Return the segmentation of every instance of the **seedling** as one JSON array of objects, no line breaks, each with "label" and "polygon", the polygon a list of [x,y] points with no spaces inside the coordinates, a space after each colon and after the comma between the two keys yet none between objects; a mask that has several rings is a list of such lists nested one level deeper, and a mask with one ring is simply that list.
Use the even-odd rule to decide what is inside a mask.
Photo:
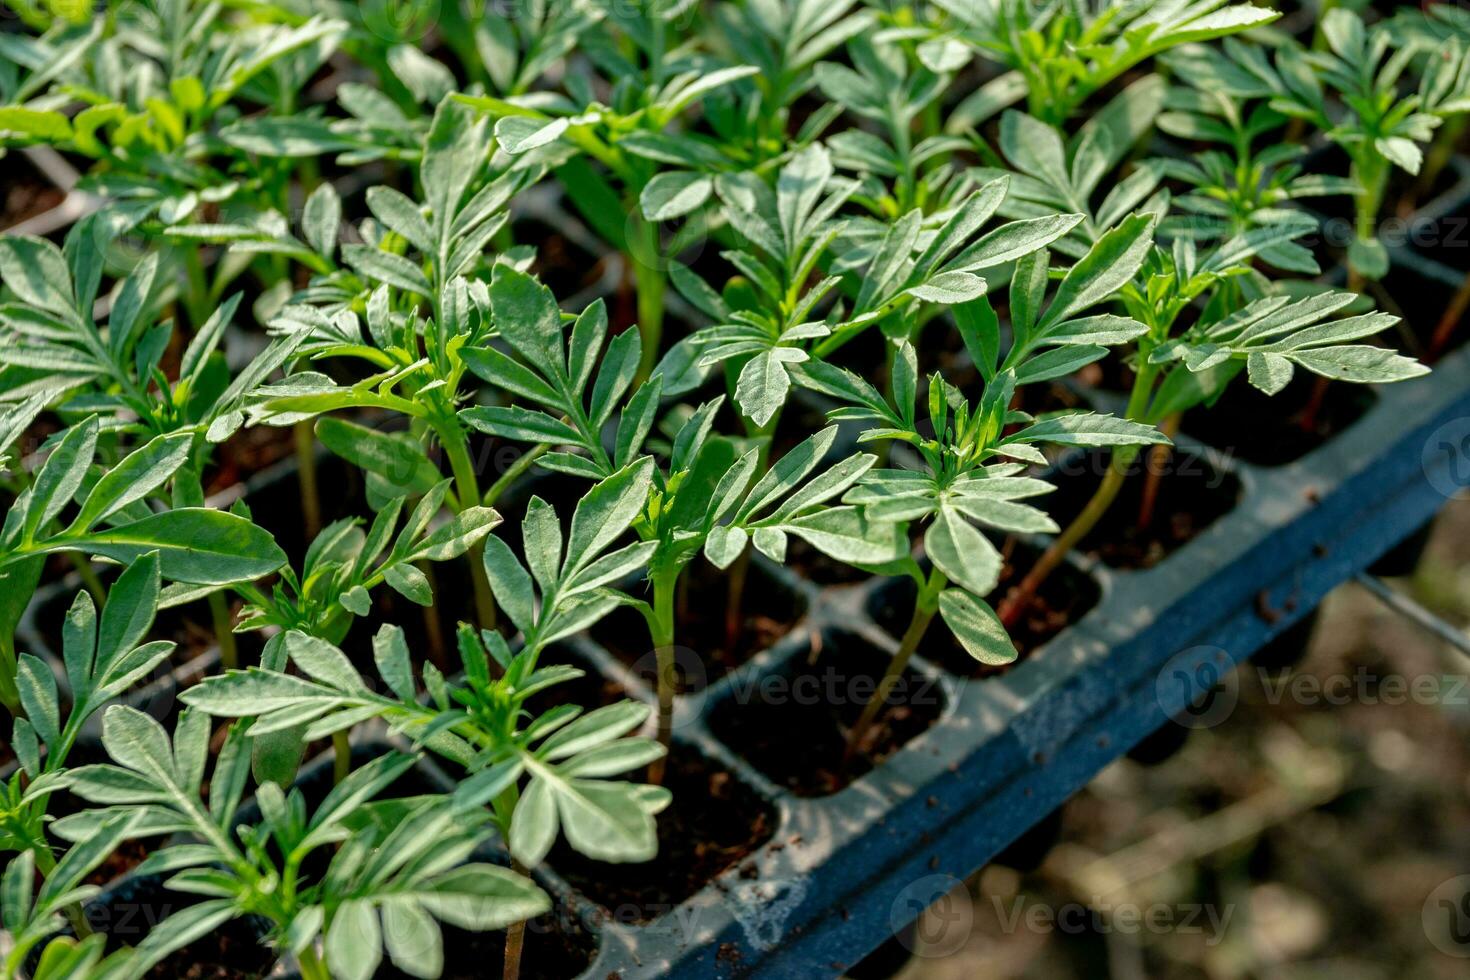
[{"label": "seedling", "polygon": [[[676,426],[664,466],[641,454],[657,415],[663,379],[661,372],[639,386],[624,404],[610,455],[600,433],[632,381],[639,358],[639,334],[629,330],[611,341],[594,382],[591,368],[608,330],[600,304],[579,315],[568,336],[551,292],[523,273],[501,268],[490,289],[496,323],[517,325],[501,332],[515,357],[492,347],[465,354],[478,374],[542,407],[483,407],[464,410],[466,422],[496,436],[538,443],[541,465],[569,474],[603,481],[587,495],[579,512],[593,501],[619,515],[613,528],[632,528],[643,544],[619,574],[645,568],[653,603],[633,603],[647,621],[657,661],[660,743],[670,743],[675,687],[675,600],[681,575],[700,550],[719,568],[727,567],[744,552],[747,542],[779,561],[783,561],[788,533],[796,535],[841,562],[879,563],[895,555],[894,537],[866,526],[852,509],[826,506],[877,460],[858,453],[811,478],[835,441],[835,428],[813,435],[768,468],[764,443],[741,454],[734,440],[711,435],[722,397],[703,403]],[[555,569],[554,552],[532,560],[529,539],[527,559]],[[554,541],[548,530],[536,533],[535,542]],[[550,451],[555,446],[578,451]]]},{"label": "seedling", "polygon": [[[1272,109],[1307,122],[1340,147],[1352,162],[1349,177],[1355,187],[1355,238],[1348,251],[1351,291],[1361,291],[1364,281],[1381,279],[1389,267],[1388,251],[1378,236],[1378,223],[1391,170],[1396,167],[1418,175],[1423,161],[1423,147],[1446,120],[1470,110],[1470,50],[1456,41],[1446,42],[1429,61],[1416,91],[1401,96],[1400,84],[1420,49],[1414,45],[1395,48],[1392,32],[1386,25],[1365,26],[1358,13],[1336,7],[1325,15],[1321,25],[1329,50],[1306,52],[1295,46],[1281,47],[1273,61],[1260,50],[1242,45],[1230,50],[1255,83],[1244,95],[1258,94],[1261,83],[1268,89]],[[1336,120],[1327,93],[1332,92],[1349,111],[1345,118]]]},{"label": "seedling", "polygon": [[931,519],[923,544],[932,569],[926,574],[914,559],[907,556],[886,570],[912,576],[918,588],[913,615],[875,695],[848,734],[848,755],[857,752],[937,611],[967,651],[983,663],[1000,664],[1015,659],[1015,650],[985,597],[994,589],[1001,571],[1002,557],[971,521],[1005,530],[1035,532],[1056,529],[1049,516],[1017,501],[1051,489],[1045,482],[1021,476],[1027,464],[1046,463],[1036,444],[1134,447],[1168,441],[1146,423],[1089,414],[1057,416],[1039,421],[1010,407],[1019,385],[1049,380],[1105,356],[1108,345],[1124,343],[1145,332],[1143,323],[1112,315],[1078,316],[1106,298],[1135,273],[1151,243],[1153,219],[1136,214],[1107,234],[1064,275],[1048,302],[1049,250],[1031,251],[1016,263],[1010,288],[1011,346],[1002,359],[999,320],[985,295],[955,307],[956,324],[986,387],[976,404],[937,374],[928,380],[927,420],[921,420],[917,357],[910,343],[899,341],[890,399],[850,372],[816,360],[801,367],[801,382],[848,405],[831,417],[878,423],[860,437],[865,441],[891,439],[914,447],[922,460],[911,469],[874,469],[843,500],[860,506],[869,521],[905,522]]},{"label": "seedling", "polygon": [[[480,486],[467,435],[456,414],[467,369],[460,352],[488,340],[501,325],[491,324],[484,286],[465,278],[480,269],[485,248],[505,222],[504,204],[527,180],[527,171],[512,171],[471,193],[472,180],[489,153],[489,129],[461,105],[447,100],[436,115],[420,172],[429,211],[385,186],[369,192],[368,199],[385,232],[368,236],[374,245],[343,245],[342,258],[348,268],[332,272],[312,288],[310,297],[323,305],[289,305],[271,325],[278,333],[299,338],[299,353],[314,360],[346,358],[374,372],[350,386],[337,384],[329,375],[306,371],[264,391],[252,419],[274,425],[291,425],[332,411],[378,409],[408,418],[413,439],[355,427],[318,428],[327,445],[374,474],[385,495],[410,489],[420,492],[437,468],[424,454],[423,442],[436,441],[448,458],[455,482],[455,497],[446,499],[457,513],[493,500],[500,486],[486,494]],[[323,195],[309,212],[308,239],[328,258],[335,252],[341,210],[336,198]],[[475,548],[470,551],[479,620],[494,623],[494,608]],[[421,301],[431,304],[432,316],[420,319],[416,307]],[[419,264],[402,256],[405,246],[417,251]],[[276,248],[279,242],[263,240],[251,247]],[[365,307],[367,335],[356,311]]]},{"label": "seedling", "polygon": [[[533,4],[524,12],[451,2],[437,12],[331,1],[26,3],[0,42],[0,146],[81,163],[80,191],[31,230],[90,207],[58,248],[47,237],[0,236],[0,690],[15,767],[0,785],[0,955],[5,977],[130,979],[163,970],[225,928],[260,928],[268,954],[308,979],[444,972],[443,926],[505,931],[505,978],[516,978],[557,845],[610,865],[657,860],[659,838],[689,816],[662,784],[676,721],[680,591],[701,559],[728,579],[727,647],[739,642],[746,562],[786,562],[793,538],[862,574],[912,580],[915,602],[878,687],[846,735],[848,757],[867,752],[896,686],[939,619],[977,663],[999,670],[1018,658],[1008,629],[1068,552],[1107,516],[1138,453],[1167,453],[1184,412],[1209,408],[1238,376],[1275,395],[1302,369],[1325,379],[1388,383],[1424,373],[1417,361],[1366,341],[1396,322],[1353,295],[1387,268],[1377,229],[1395,167],[1431,180],[1470,104],[1465,16],[1441,10],[1376,23],[1333,9],[1314,51],[1266,31],[1276,12],[1226,0],[951,0],[915,7],[807,0]],[[222,444],[259,425],[293,430],[307,549],[288,563],[252,484],[227,512],[205,506]],[[575,704],[581,670],[556,658],[620,610],[642,616],[658,677],[647,700]],[[167,659],[154,610],[208,597],[222,661],[173,688],[185,708],[164,725],[122,702]],[[171,913],[131,947],[90,931],[84,908],[114,897],[85,882],[146,841],[137,879],[163,882]],[[626,277],[612,297],[559,296],[547,284],[596,281],[511,217],[555,222],[564,201],[611,247],[594,264]],[[1303,203],[1352,194],[1357,224],[1347,291],[1276,278],[1319,275]],[[48,556],[68,555],[87,589],[71,600],[56,658],[22,651],[22,613],[67,570]],[[1107,459],[1095,496],[1065,529],[1041,505],[1058,452]],[[1037,406],[1111,358],[1130,391],[1119,416]],[[476,597],[452,667],[438,631],[461,557]],[[362,494],[325,519],[314,460],[323,446]],[[1014,535],[1053,535],[1049,548],[992,609]],[[586,484],[576,505],[554,507],[522,482],[534,466]],[[490,481],[476,461],[482,435],[525,449]],[[426,609],[422,644],[380,615],[401,597]],[[1311,173],[1322,139],[1348,155],[1347,175]],[[835,424],[791,433],[793,399]],[[75,766],[93,724],[111,762]],[[249,308],[266,333],[253,332],[230,285],[250,270]],[[259,632],[260,661],[242,665],[231,641]],[[1137,523],[1149,521],[1158,478],[1151,474]],[[336,758],[307,761],[309,747],[330,738]],[[500,535],[497,501],[518,519]]]},{"label": "seedling", "polygon": [[1148,59],[1178,46],[1223,37],[1273,22],[1281,13],[1244,3],[1227,5],[1227,0],[1173,0],[1145,4],[1116,0],[1095,4],[1070,3],[1038,3],[1033,0],[998,0],[992,3],[968,3],[961,0],[941,0],[919,56],[932,65],[954,65],[966,51],[995,62],[1017,74],[1021,80],[1014,97],[1025,96],[1030,114],[1058,126],[1070,120],[1090,96]]},{"label": "seedling", "polygon": [[[159,722],[131,708],[113,705],[104,716],[104,743],[114,764],[84,766],[70,771],[66,785],[76,796],[107,805],[58,822],[56,833],[87,838],[118,817],[130,820],[129,837],[185,831],[198,842],[167,846],[153,853],[139,868],[170,872],[169,888],[204,898],[160,922],[136,948],[127,968],[133,976],[234,918],[256,914],[269,920],[278,949],[295,953],[304,978],[369,978],[385,955],[408,970],[442,963],[442,942],[436,920],[473,930],[492,930],[546,911],[550,901],[531,881],[492,864],[463,863],[488,836],[487,823],[442,797],[373,801],[412,765],[412,757],[391,752],[358,768],[310,811],[299,789],[286,794],[269,782],[257,787],[255,800],[261,814],[254,823],[235,824],[249,772],[243,731],[236,725],[214,763],[206,793],[202,786],[208,760],[209,717],[193,711],[182,712],[171,740]],[[317,875],[303,868],[315,854],[338,846]]]},{"label": "seedling", "polygon": [[[63,910],[79,937],[90,934],[79,904],[86,897],[68,893],[76,887],[69,867],[58,868],[47,833],[50,797],[68,785],[67,758],[88,720],[110,702],[122,695],[173,653],[173,642],[144,641],[152,626],[160,591],[158,555],[151,553],[137,560],[118,578],[100,618],[89,593],[79,592],[69,611],[62,632],[62,654],[69,690],[65,709],[49,665],[31,654],[21,655],[13,684],[24,715],[12,716],[10,739],[19,767],[0,788],[0,850],[10,862],[29,854],[32,870],[57,877],[43,898],[43,906]],[[6,928],[17,935],[24,930],[10,923],[12,892],[7,889]],[[19,898],[14,904],[24,909],[29,903]],[[95,857],[99,862],[107,853],[101,850]],[[12,975],[15,967],[8,964],[6,976]],[[42,913],[37,925],[50,918]],[[85,858],[70,859],[72,866]]]},{"label": "seedling", "polygon": [[[156,234],[187,220],[204,206],[239,206],[245,211],[286,206],[292,173],[286,166],[239,180],[235,171],[244,154],[222,160],[209,158],[221,148],[213,139],[219,122],[240,114],[240,102],[292,112],[301,89],[332,52],[345,24],[317,17],[295,26],[260,24],[242,33],[234,44],[216,46],[227,12],[218,5],[178,1],[166,4],[122,3],[84,29],[57,17],[44,37],[16,43],[35,72],[14,94],[33,102],[0,109],[0,146],[47,145],[94,162],[83,187],[108,196],[113,210]],[[184,304],[195,327],[202,327],[235,270],[220,270],[213,285],[208,283],[199,245],[185,238],[177,254],[185,276]],[[77,101],[84,107],[71,115],[56,106]]]}]

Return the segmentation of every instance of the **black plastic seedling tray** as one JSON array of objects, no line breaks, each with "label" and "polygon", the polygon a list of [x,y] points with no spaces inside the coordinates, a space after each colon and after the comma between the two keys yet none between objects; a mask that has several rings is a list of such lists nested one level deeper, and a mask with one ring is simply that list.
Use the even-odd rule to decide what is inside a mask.
[{"label": "black plastic seedling tray", "polygon": [[[598,899],[599,878],[614,879],[626,869],[602,865],[588,873],[558,852],[535,875],[556,896],[560,930],[596,947],[585,977],[809,977],[838,975],[1055,810],[1103,767],[1214,689],[1218,697],[1196,717],[1207,724],[1230,707],[1229,671],[1310,613],[1327,592],[1415,533],[1457,489],[1470,485],[1470,346],[1443,358],[1427,378],[1373,390],[1346,429],[1297,459],[1253,461],[1196,436],[1187,418],[1179,453],[1233,498],[1226,512],[1153,567],[1131,572],[1073,555],[1066,580],[1092,607],[1009,670],[984,677],[960,676],[919,652],[908,679],[902,745],[834,793],[794,777],[812,761],[812,749],[795,736],[781,744],[794,711],[827,711],[832,690],[859,697],[897,641],[879,622],[898,585],[880,580],[822,585],[758,558],[753,572],[798,621],[777,643],[724,675],[689,658],[695,681],[677,704],[676,751],[729,774],[732,806],[757,815],[764,841],[689,896],[627,903]],[[558,651],[587,669],[595,685],[653,701],[646,677],[607,649],[595,628]],[[1449,296],[1463,273],[1406,249],[1397,249],[1394,275],[1425,311]],[[175,686],[218,661],[213,650],[159,678],[141,695],[151,708],[168,712]],[[45,652],[34,621],[37,608],[58,618],[77,584],[70,579],[40,593],[20,634],[35,652]],[[94,902],[148,902],[160,885],[125,875]],[[1470,195],[1464,185],[1421,212],[1432,219],[1465,211]],[[252,479],[247,499],[289,475],[289,462]],[[449,784],[441,769],[426,760],[418,774],[429,786]],[[1082,399],[1104,410],[1118,407],[1114,394],[1082,391]],[[1062,495],[1079,459],[1070,457],[1056,468]],[[321,779],[328,760],[303,771],[303,783]],[[815,700],[794,681],[816,677]],[[1270,432],[1248,432],[1243,438],[1269,441]],[[363,752],[383,744],[367,737]]]},{"label": "black plastic seedling tray", "polygon": [[[753,765],[729,733],[728,719],[794,687],[767,682],[803,672],[815,642],[839,677],[865,674],[843,655],[866,646],[890,653],[897,642],[872,619],[889,582],[823,587],[790,580],[806,604],[806,616],[782,641],[679,705],[677,739],[723,765],[764,799],[778,816],[768,843],[682,904],[644,924],[603,916],[601,952],[587,977],[835,977],[1048,815],[1110,762],[1173,718],[1208,725],[1230,707],[1229,671],[1311,612],[1325,594],[1420,529],[1459,488],[1470,486],[1470,347],[1441,359],[1430,377],[1377,389],[1361,417],[1317,449],[1281,466],[1257,465],[1183,435],[1177,443],[1240,488],[1234,507],[1161,563],[1142,571],[1116,571],[1093,559],[1071,566],[1097,583],[1099,601],[1080,620],[999,677],[961,678],[918,655],[910,695],[934,700],[939,719],[872,770],[830,796],[804,796],[781,783],[782,766],[768,754]],[[1432,296],[1448,297],[1461,274],[1402,249],[1394,256],[1401,274]],[[586,637],[577,646],[587,662],[642,698],[652,698],[649,687]],[[786,750],[797,765],[809,762],[806,746],[794,740]],[[1463,190],[1439,203],[1441,214],[1465,203]]]}]

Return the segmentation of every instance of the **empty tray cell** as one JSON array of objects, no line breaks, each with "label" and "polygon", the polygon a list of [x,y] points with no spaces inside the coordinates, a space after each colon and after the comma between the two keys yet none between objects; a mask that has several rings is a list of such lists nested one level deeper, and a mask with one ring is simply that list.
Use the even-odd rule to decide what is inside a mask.
[{"label": "empty tray cell", "polygon": [[859,750],[846,759],[846,734],[874,693],[890,659],[888,654],[854,634],[834,631],[822,634],[767,671],[737,676],[713,710],[709,721],[714,734],[774,782],[802,797],[814,797],[836,793],[933,725],[943,713],[945,701],[939,680],[910,666],[895,685],[882,712]]},{"label": "empty tray cell", "polygon": [[[1470,272],[1470,195],[1457,190],[1448,203],[1444,205],[1442,211],[1431,218],[1419,217],[1410,228],[1410,244],[1416,252],[1461,272]],[[1433,211],[1439,211],[1441,202],[1435,201]],[[1446,168],[1452,173],[1454,168]]]},{"label": "empty tray cell", "polygon": [[[749,660],[788,633],[806,611],[807,600],[759,559],[747,563],[744,585],[738,598],[739,609],[731,622],[731,572],[718,570],[700,557],[690,564],[680,583],[675,606],[675,644],[693,653],[698,666],[682,672],[683,690],[692,694]],[[643,616],[632,608],[622,606],[591,627],[590,636],[623,663],[630,665],[652,689],[656,685],[657,671],[647,623]],[[630,594],[641,596],[647,591],[641,584],[630,587]]]},{"label": "empty tray cell", "polygon": [[[1009,632],[1020,659],[1024,659],[1063,630],[1081,619],[1099,600],[1101,593],[1098,583],[1088,574],[1065,562],[1042,584],[1037,600],[1032,602]],[[1014,665],[990,666],[980,663],[963,648],[939,616],[931,623],[917,650],[918,654],[953,674],[976,678],[1002,674]],[[907,628],[912,615],[917,588],[911,578],[893,578],[875,590],[869,602],[869,613],[882,628],[895,638],[900,638]],[[997,604],[1008,589],[1021,579],[1041,555],[1039,548],[1013,541],[998,586],[988,598],[992,605]]]},{"label": "empty tray cell", "polygon": [[774,808],[738,777],[688,744],[676,742],[668,759],[663,785],[673,793],[672,804],[658,816],[658,857],[650,862],[612,866],[577,855],[563,839],[547,858],[553,870],[585,896],[600,905],[619,923],[649,922],[686,900],[719,874],[746,858],[770,839],[776,830],[777,814]]},{"label": "empty tray cell", "polygon": [[1260,466],[1278,466],[1295,461],[1346,430],[1371,408],[1377,397],[1370,386],[1347,383],[1320,383],[1319,377],[1301,370],[1280,394],[1269,396],[1238,378],[1214,406],[1197,408],[1184,414],[1182,429],[1189,435],[1216,448],[1226,454]]},{"label": "empty tray cell", "polygon": [[[1106,516],[1081,542],[1080,551],[1092,554],[1111,567],[1131,570],[1148,569],[1192,539],[1233,508],[1241,495],[1238,477],[1216,468],[1199,453],[1175,448],[1161,466],[1150,461],[1151,454],[1145,449],[1131,466],[1129,475]],[[1072,455],[1052,475],[1058,491],[1043,499],[1045,508],[1063,528],[1082,511],[1098,486],[1108,466],[1109,455],[1100,451]],[[1159,474],[1152,509],[1145,510],[1144,501],[1149,471]]]},{"label": "empty tray cell", "polygon": [[[1385,331],[1379,338],[1380,342],[1421,358],[1441,357],[1463,345],[1470,330],[1470,306],[1466,306],[1464,297],[1455,297],[1470,269],[1470,263],[1462,258],[1460,268],[1454,269],[1434,263],[1410,259],[1397,260],[1383,281],[1383,288],[1397,307],[1383,304],[1379,307],[1404,317],[1396,330]],[[1455,250],[1446,248],[1435,254],[1437,258],[1449,259]],[[1462,247],[1470,252],[1470,241]],[[1461,231],[1461,236],[1470,235],[1470,231]],[[1427,354],[1432,347],[1434,351],[1433,357]],[[1458,312],[1449,310],[1453,303]],[[1456,313],[1447,319],[1446,312]]]}]

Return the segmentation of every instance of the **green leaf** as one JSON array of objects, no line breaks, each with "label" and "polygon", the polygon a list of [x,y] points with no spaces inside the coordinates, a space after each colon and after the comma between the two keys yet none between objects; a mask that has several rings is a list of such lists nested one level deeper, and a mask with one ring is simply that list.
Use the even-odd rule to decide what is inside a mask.
[{"label": "green leaf", "polygon": [[1252,385],[1269,395],[1277,394],[1286,387],[1294,373],[1294,366],[1291,360],[1281,354],[1266,352],[1251,352],[1247,358],[1248,377]]},{"label": "green leaf", "polygon": [[1105,446],[1167,444],[1169,440],[1153,426],[1108,415],[1081,413],[1049,418],[1031,425],[1010,438],[1007,442],[1042,443],[1076,446]]},{"label": "green leaf", "polygon": [[411,659],[402,629],[385,623],[373,637],[374,658],[379,674],[397,696],[405,701],[413,701],[416,695]]},{"label": "green leaf", "polygon": [[337,908],[327,932],[325,944],[326,961],[332,975],[346,980],[370,980],[382,959],[382,936],[377,912],[367,900],[348,900]]},{"label": "green leaf", "polygon": [[976,594],[985,595],[995,589],[1002,567],[1002,557],[989,540],[963,517],[949,507],[941,506],[938,514],[924,535],[925,554],[948,578]]},{"label": "green leaf", "polygon": [[359,468],[382,476],[397,494],[422,495],[444,479],[439,469],[425,454],[419,443],[406,433],[384,432],[331,416],[323,416],[315,424],[316,435],[329,450]]},{"label": "green leaf", "polygon": [[397,592],[419,605],[427,607],[433,604],[432,588],[423,572],[413,565],[407,563],[390,565],[384,573],[385,582]]},{"label": "green leaf", "polygon": [[334,255],[338,243],[342,214],[340,197],[331,183],[324,181],[306,200],[303,213],[303,233],[309,245],[320,255],[330,258]]},{"label": "green leaf", "polygon": [[72,280],[61,250],[49,241],[29,236],[0,236],[0,279],[26,303],[54,313],[74,316]]},{"label": "green leaf", "polygon": [[422,253],[433,256],[437,245],[433,233],[416,203],[397,190],[383,185],[369,188],[365,196],[367,205],[374,215],[382,224],[402,237]]},{"label": "green leaf", "polygon": [[735,393],[735,401],[743,413],[759,426],[765,426],[784,405],[791,386],[791,380],[786,365],[804,362],[809,358],[805,351],[791,347],[776,347],[758,353],[747,361],[740,372]]},{"label": "green leaf", "polygon": [[1101,237],[1068,272],[1058,287],[1051,303],[1037,328],[1042,333],[1084,309],[1108,299],[1137,273],[1152,244],[1155,219],[1151,215],[1135,214]]},{"label": "green leaf", "polygon": [[1425,365],[1388,349],[1365,345],[1343,345],[1333,347],[1292,351],[1288,356],[1298,364],[1317,374],[1333,379],[1363,383],[1391,383],[1425,375],[1430,371]]},{"label": "green leaf", "polygon": [[1015,662],[1018,654],[999,618],[989,605],[962,589],[946,589],[939,596],[940,615],[967,652],[983,665],[999,666]]},{"label": "green leaf", "polygon": [[67,431],[38,473],[29,491],[21,532],[22,542],[34,541],[47,525],[70,501],[80,486],[95,455],[99,425],[96,415],[88,417]]},{"label": "green leaf", "polygon": [[131,453],[99,479],[85,499],[72,526],[77,529],[91,528],[152,493],[164,484],[188,459],[194,437],[194,433],[184,431],[159,435]]},{"label": "green leaf", "polygon": [[646,457],[623,468],[596,485],[579,502],[571,522],[569,538],[563,567],[570,573],[583,567],[602,552],[629,528],[647,501],[652,484],[653,459]]},{"label": "green leaf", "polygon": [[562,337],[563,332],[561,312],[551,291],[533,277],[502,264],[496,266],[489,292],[494,319],[501,336],[528,362],[549,378],[565,377],[565,369],[561,361]]},{"label": "green leaf", "polygon": [[489,150],[488,124],[479,114],[450,95],[441,102],[436,110],[424,151],[421,168],[421,180],[440,243],[447,242],[449,228],[468,184],[481,172],[481,164]]},{"label": "green leaf", "polygon": [[[126,564],[151,551],[158,551],[162,576],[171,581],[202,585],[224,585],[258,578],[279,569],[287,559],[270,533],[233,514],[202,508],[184,508],[159,514],[103,532],[62,540],[85,550]],[[53,545],[46,550],[61,550]]]},{"label": "green leaf", "polygon": [[713,191],[713,180],[706,175],[685,171],[674,171],[657,174],[645,186],[640,196],[640,204],[645,218],[651,221],[667,221],[686,215],[698,209],[708,200]]}]

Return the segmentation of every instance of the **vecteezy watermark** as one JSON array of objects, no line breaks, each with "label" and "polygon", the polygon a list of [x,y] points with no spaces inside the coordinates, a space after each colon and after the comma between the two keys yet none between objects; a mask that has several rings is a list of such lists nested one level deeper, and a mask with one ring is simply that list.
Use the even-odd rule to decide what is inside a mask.
[{"label": "vecteezy watermark", "polygon": [[1459,958],[1470,958],[1470,873],[1444,881],[1428,895],[1421,910],[1422,923],[1425,934],[1433,946],[1446,955]]},{"label": "vecteezy watermark", "polygon": [[1188,648],[1172,656],[1156,677],[1155,694],[1159,707],[1179,724],[1192,728],[1211,728],[1229,718],[1238,701],[1239,683],[1235,664],[1227,652],[1220,648],[1206,645]]},{"label": "vecteezy watermark", "polygon": [[1442,424],[1426,439],[1421,452],[1421,464],[1425,475],[1431,486],[1446,498],[1452,498],[1470,486],[1470,417],[1459,417]]},{"label": "vecteezy watermark", "polygon": [[1000,929],[1007,934],[1023,930],[1038,933],[1057,933],[1076,935],[1087,933],[1147,934],[1199,934],[1205,936],[1204,945],[1213,947],[1223,940],[1234,911],[1234,905],[1219,906],[1209,903],[1158,903],[1109,902],[1098,897],[1086,903],[1070,902],[1055,906],[1029,900],[1022,894],[1008,900],[996,895],[991,899]]},{"label": "vecteezy watermark", "polygon": [[901,890],[890,908],[889,927],[902,945],[915,955],[924,958],[941,958],[953,954],[965,945],[973,929],[974,911],[963,883],[948,874],[933,874],[916,880]]},{"label": "vecteezy watermark", "polygon": [[1266,701],[1273,706],[1286,702],[1304,706],[1319,705],[1340,706],[1350,704],[1397,706],[1410,703],[1426,706],[1470,706],[1470,679],[1463,675],[1449,674],[1423,674],[1411,676],[1395,673],[1377,674],[1360,665],[1352,674],[1340,673],[1323,676],[1302,673],[1273,675],[1265,669],[1258,669],[1257,673]]}]

